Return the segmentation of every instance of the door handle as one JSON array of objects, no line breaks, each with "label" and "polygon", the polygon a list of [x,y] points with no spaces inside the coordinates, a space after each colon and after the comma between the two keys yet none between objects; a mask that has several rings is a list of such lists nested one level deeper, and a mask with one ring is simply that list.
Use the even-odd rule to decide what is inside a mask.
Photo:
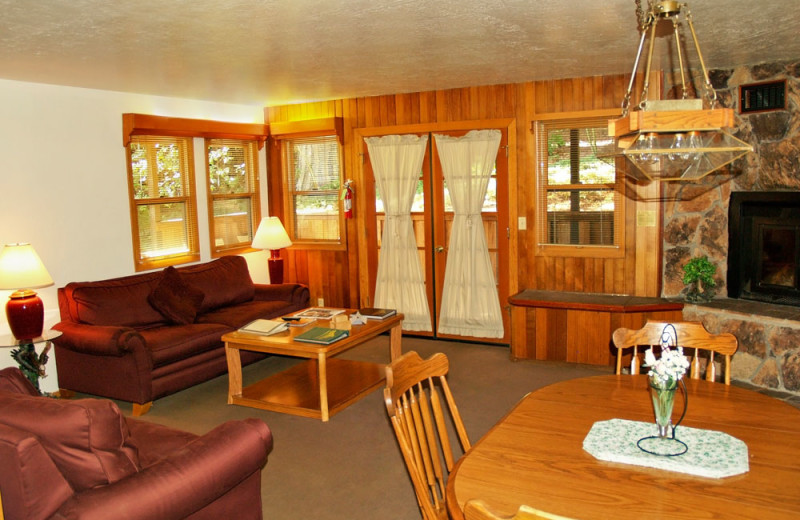
[{"label": "door handle", "polygon": [[442,246],[438,246],[434,248],[434,250],[435,252],[440,253],[444,252],[444,247]]}]

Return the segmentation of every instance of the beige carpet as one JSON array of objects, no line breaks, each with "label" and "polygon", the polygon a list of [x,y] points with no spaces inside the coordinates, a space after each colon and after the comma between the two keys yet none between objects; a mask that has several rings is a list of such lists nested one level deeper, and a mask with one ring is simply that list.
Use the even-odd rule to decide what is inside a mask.
[{"label": "beige carpet", "polygon": [[[226,404],[227,376],[223,376],[157,401],[143,419],[200,434],[227,420],[254,417],[263,419],[274,432],[275,447],[263,472],[262,483],[263,516],[265,520],[278,519],[350,520],[355,519],[415,520],[421,518],[412,487],[396,444],[379,389],[336,415],[327,424],[316,420]],[[510,361],[508,348],[464,343],[437,341],[404,337],[403,351],[415,350],[425,357],[441,351],[449,357],[451,366],[449,381],[471,441],[475,442],[528,392],[560,380],[612,372],[611,368],[548,362]],[[341,357],[384,363],[389,360],[388,336],[381,337],[345,353]],[[298,362],[295,358],[271,357],[244,369],[244,384],[249,384]],[[129,414],[131,405],[121,404],[123,411]]]}]

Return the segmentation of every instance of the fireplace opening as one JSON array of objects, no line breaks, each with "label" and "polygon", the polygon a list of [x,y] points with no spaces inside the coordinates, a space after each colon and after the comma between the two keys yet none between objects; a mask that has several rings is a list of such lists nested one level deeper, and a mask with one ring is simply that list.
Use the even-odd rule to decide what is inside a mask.
[{"label": "fireplace opening", "polygon": [[733,192],[730,197],[729,217],[728,295],[732,298],[739,298],[777,304],[800,306],[800,192]]}]

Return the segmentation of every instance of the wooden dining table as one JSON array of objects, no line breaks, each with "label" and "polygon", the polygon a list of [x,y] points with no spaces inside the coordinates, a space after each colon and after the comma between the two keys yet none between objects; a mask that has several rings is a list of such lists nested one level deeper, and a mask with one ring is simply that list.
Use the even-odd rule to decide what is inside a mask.
[{"label": "wooden dining table", "polygon": [[[688,399],[687,413],[677,433],[679,439],[682,426],[723,432],[747,444],[749,472],[723,478],[701,477],[673,471],[600,460],[583,449],[583,442],[595,422],[616,419],[635,421],[653,421],[653,410],[646,375],[602,375],[559,382],[528,394],[461,458],[449,476],[446,499],[451,519],[464,519],[463,507],[469,499],[479,498],[498,514],[511,516],[523,504],[545,511],[580,520],[611,519],[750,519],[759,520],[800,518],[800,410],[780,400],[744,388],[700,380],[686,380]],[[677,420],[683,406],[681,397],[676,395],[673,419]]]}]

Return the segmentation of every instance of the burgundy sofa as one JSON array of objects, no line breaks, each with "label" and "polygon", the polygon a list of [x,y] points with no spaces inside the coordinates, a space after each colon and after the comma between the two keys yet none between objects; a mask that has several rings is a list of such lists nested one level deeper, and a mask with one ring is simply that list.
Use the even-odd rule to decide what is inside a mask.
[{"label": "burgundy sofa", "polygon": [[[274,317],[308,307],[309,289],[301,284],[258,285],[252,282],[245,258],[238,256],[228,256],[206,263],[94,282],[73,282],[58,290],[61,321],[53,327],[63,334],[53,341],[60,389],[132,402],[134,415],[145,414],[154,400],[226,373],[227,366],[222,335],[256,319]],[[242,352],[242,363],[246,364],[266,357],[260,353]]]},{"label": "burgundy sofa", "polygon": [[256,419],[226,422],[202,436],[123,416],[115,403],[105,399],[60,400],[41,396],[17,368],[0,369],[0,491],[5,518],[16,520],[130,520],[225,519],[256,520],[262,518],[261,473],[273,445],[272,432],[263,421]]}]

